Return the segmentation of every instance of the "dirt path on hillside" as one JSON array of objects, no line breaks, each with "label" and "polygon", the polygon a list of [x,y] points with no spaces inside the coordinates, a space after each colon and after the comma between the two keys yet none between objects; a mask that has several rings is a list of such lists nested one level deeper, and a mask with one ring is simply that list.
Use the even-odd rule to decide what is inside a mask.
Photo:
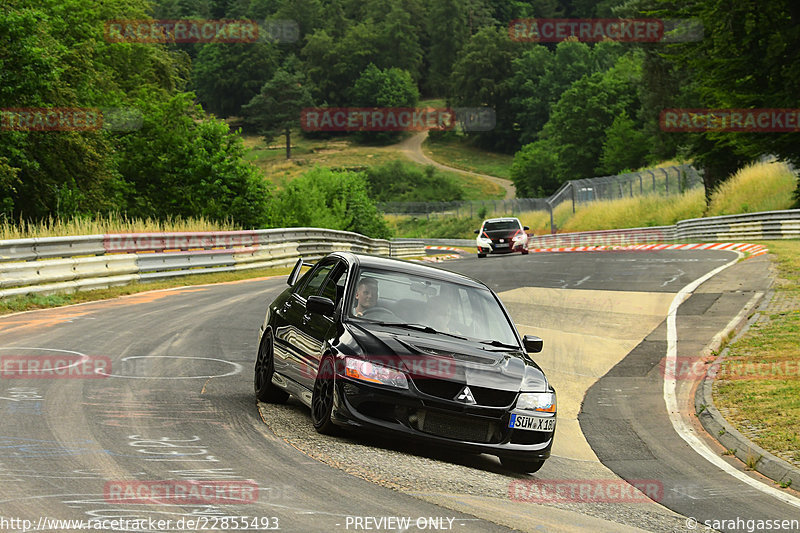
[{"label": "dirt path on hillside", "polygon": [[505,199],[510,199],[515,198],[516,194],[515,186],[511,180],[489,175],[472,172],[444,165],[428,157],[422,150],[422,144],[427,137],[428,131],[423,131],[416,134],[400,143],[391,146],[391,148],[402,151],[408,158],[415,162],[426,165],[432,165],[439,169],[458,173],[464,175],[481,178],[492,182],[502,187],[505,191]]}]

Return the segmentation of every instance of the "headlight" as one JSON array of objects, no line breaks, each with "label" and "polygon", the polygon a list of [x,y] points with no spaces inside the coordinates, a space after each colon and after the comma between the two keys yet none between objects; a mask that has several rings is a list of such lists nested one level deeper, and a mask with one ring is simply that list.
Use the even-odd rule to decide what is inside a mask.
[{"label": "headlight", "polygon": [[492,243],[493,242],[489,239],[481,237],[478,237],[477,240],[478,243],[486,247],[490,247]]},{"label": "headlight", "polygon": [[516,408],[523,410],[556,413],[556,397],[555,393],[549,392],[544,393],[521,393],[517,401]]},{"label": "headlight", "polygon": [[528,236],[524,234],[520,234],[513,237],[513,241],[516,241],[514,242],[525,240],[527,237]]},{"label": "headlight", "polygon": [[345,373],[346,376],[357,380],[380,384],[404,389],[408,389],[408,384],[405,374],[396,370],[360,359],[348,357],[346,358]]}]

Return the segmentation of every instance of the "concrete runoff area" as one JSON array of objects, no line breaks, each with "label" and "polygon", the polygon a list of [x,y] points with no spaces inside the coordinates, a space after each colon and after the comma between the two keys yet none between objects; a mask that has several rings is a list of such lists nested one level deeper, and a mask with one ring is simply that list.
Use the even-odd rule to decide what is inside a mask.
[{"label": "concrete runoff area", "polygon": [[501,293],[500,296],[516,323],[521,335],[532,334],[543,338],[543,351],[533,356],[557,392],[558,410],[557,434],[552,451],[553,455],[580,460],[599,461],[579,428],[578,417],[583,399],[589,387],[618,363],[654,329],[663,321],[673,296],[668,293],[657,293],[524,287]]}]

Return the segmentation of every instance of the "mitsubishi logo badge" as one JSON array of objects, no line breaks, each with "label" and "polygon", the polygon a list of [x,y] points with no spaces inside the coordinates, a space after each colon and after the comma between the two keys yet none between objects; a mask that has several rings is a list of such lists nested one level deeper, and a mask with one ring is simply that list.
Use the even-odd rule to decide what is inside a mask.
[{"label": "mitsubishi logo badge", "polygon": [[455,401],[460,401],[469,404],[476,404],[476,402],[469,387],[465,386],[457,396]]}]

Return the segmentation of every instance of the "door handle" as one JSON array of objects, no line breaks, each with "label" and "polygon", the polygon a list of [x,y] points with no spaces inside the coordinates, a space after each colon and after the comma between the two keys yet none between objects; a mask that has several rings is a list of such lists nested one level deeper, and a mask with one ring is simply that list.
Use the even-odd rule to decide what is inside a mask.
[{"label": "door handle", "polygon": [[307,314],[303,315],[302,320],[303,324],[307,324],[311,319],[312,318],[310,313],[305,313]]}]

